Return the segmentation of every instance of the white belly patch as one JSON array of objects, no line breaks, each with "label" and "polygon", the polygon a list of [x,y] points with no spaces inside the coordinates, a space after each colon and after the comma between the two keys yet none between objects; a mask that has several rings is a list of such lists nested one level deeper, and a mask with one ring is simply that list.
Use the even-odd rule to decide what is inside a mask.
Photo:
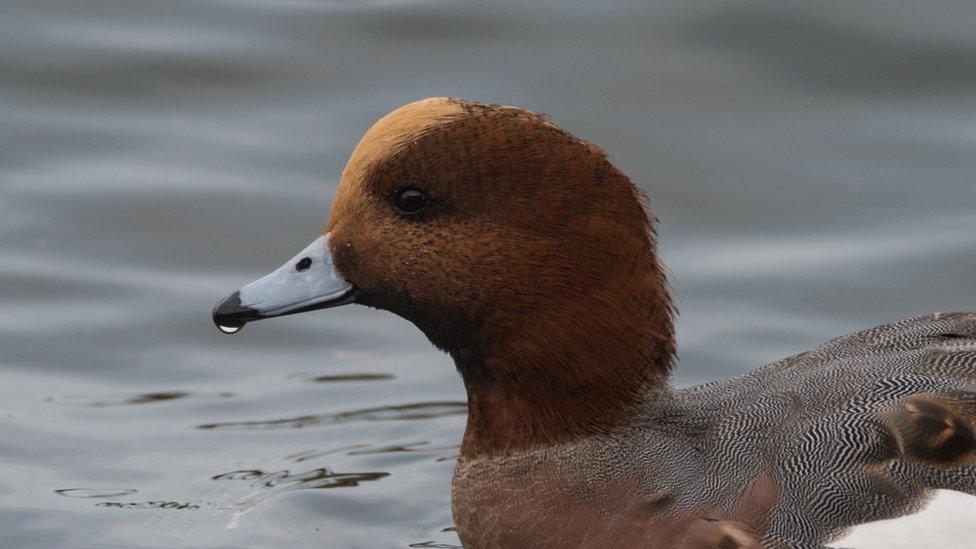
[{"label": "white belly patch", "polygon": [[976,497],[964,493],[947,490],[938,490],[925,508],[917,513],[892,519],[867,523],[853,527],[840,539],[830,543],[830,547],[860,549],[916,549],[922,547],[931,547],[941,549],[954,549],[971,548],[976,546]]}]

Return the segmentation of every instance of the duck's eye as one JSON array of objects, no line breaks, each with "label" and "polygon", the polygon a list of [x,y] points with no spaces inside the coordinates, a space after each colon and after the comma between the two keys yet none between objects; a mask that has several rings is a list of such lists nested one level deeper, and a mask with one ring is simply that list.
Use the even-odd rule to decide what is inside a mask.
[{"label": "duck's eye", "polygon": [[396,191],[393,202],[395,209],[402,214],[414,214],[419,212],[426,207],[428,200],[427,194],[420,190],[412,187],[408,187]]}]

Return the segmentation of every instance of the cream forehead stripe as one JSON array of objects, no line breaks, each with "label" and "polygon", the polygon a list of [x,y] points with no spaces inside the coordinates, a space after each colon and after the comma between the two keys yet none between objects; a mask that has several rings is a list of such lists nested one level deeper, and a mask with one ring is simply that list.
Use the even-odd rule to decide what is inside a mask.
[{"label": "cream forehead stripe", "polygon": [[408,104],[388,114],[375,123],[365,134],[355,148],[345,169],[344,174],[358,174],[376,162],[381,162],[401,146],[418,138],[429,128],[460,117],[465,114],[463,107],[457,102],[447,98],[431,98]]}]

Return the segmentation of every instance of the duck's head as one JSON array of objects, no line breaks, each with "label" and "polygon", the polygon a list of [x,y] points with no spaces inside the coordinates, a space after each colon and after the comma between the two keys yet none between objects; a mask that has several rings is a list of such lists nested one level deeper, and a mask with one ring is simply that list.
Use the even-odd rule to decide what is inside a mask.
[{"label": "duck's head", "polygon": [[583,425],[597,408],[615,408],[607,399],[625,403],[667,375],[673,352],[672,305],[657,257],[650,218],[640,193],[598,148],[553,125],[543,116],[517,108],[436,97],[408,104],[380,119],[362,138],[344,170],[327,226],[312,244],[272,274],[240,289],[214,308],[215,323],[233,328],[246,322],[354,302],[394,312],[418,326],[437,347],[451,353],[468,389],[471,407],[491,407],[494,400],[515,410],[520,399],[533,406],[561,400],[572,410],[532,412]]}]

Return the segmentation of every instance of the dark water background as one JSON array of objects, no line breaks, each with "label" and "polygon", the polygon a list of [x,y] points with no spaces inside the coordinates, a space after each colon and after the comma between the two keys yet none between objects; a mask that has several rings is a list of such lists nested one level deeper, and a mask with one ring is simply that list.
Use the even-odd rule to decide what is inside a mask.
[{"label": "dark water background", "polygon": [[360,135],[382,114],[415,98],[444,95],[520,105],[551,114],[558,123],[606,148],[651,197],[680,304],[680,385],[735,375],[850,330],[925,312],[976,308],[976,4],[970,1],[627,2],[622,3],[224,0],[5,0],[0,6],[0,541],[2,547],[439,547],[456,543],[449,508],[450,475],[464,421],[463,391],[451,365],[410,325],[386,313],[354,307],[259,323],[230,338],[210,325],[210,307],[224,293],[267,272],[305,246],[324,224],[340,170]]}]

